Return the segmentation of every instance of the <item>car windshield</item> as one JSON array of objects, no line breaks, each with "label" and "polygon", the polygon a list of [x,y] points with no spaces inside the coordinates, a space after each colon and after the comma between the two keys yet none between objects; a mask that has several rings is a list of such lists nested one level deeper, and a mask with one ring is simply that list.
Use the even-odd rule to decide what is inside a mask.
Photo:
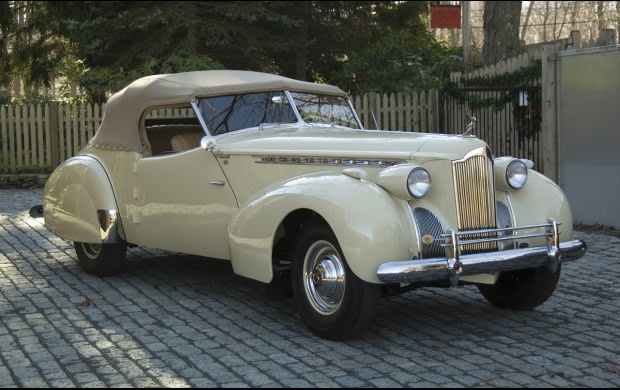
[{"label": "car windshield", "polygon": [[[211,135],[217,135],[267,124],[295,123],[299,121],[285,91],[271,91],[243,94],[200,98],[197,103],[198,108]],[[346,98],[342,97],[307,93],[291,92],[291,96],[303,121],[310,124],[324,124],[345,126],[353,128],[359,128],[355,115]]]},{"label": "car windshield", "polygon": [[341,96],[321,95],[307,93],[291,92],[295,105],[304,122],[312,124],[320,123],[327,124],[331,124],[353,128],[359,128],[356,118],[353,111],[349,105],[347,99]]}]

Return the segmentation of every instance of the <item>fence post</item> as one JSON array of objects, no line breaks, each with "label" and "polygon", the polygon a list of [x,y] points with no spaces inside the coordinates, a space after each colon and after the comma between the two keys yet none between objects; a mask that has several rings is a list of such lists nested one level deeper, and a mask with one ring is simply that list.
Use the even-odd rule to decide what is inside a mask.
[{"label": "fence post", "polygon": [[616,31],[613,29],[602,29],[599,33],[598,45],[601,46],[615,45],[616,43]]},{"label": "fence post", "polygon": [[446,91],[444,86],[445,89],[437,90],[436,99],[436,119],[437,119],[435,131],[439,133],[447,133],[445,120],[446,116],[445,111],[445,95]]},{"label": "fence post", "polygon": [[59,135],[60,129],[59,130],[58,111],[58,102],[50,102],[49,105],[49,116],[50,136],[49,145],[51,152],[51,164],[54,168],[60,165],[60,139]]},{"label": "fence post", "polygon": [[570,49],[579,49],[581,46],[581,34],[579,30],[574,30],[570,32],[570,37],[571,45]]},{"label": "fence post", "polygon": [[380,129],[379,121],[380,123],[380,111],[376,108],[378,108],[379,94],[372,92],[369,95],[369,117],[371,125],[370,129]]},{"label": "fence post", "polygon": [[543,161],[543,174],[553,181],[557,183],[557,168],[558,164],[557,157],[558,138],[557,125],[557,96],[556,92],[557,84],[557,53],[558,49],[557,44],[544,44],[541,51],[542,67],[542,113]]},{"label": "fence post", "polygon": [[429,131],[434,132],[438,132],[439,124],[440,113],[439,106],[439,89],[433,89],[429,91],[429,101],[430,107],[432,110],[432,114],[428,117],[432,118],[432,130],[429,129]]}]

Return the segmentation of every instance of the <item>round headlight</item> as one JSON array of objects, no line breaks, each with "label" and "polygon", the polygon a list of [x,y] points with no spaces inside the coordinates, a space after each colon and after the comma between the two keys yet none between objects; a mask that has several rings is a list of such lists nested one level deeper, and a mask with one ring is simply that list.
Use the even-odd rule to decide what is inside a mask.
[{"label": "round headlight", "polygon": [[528,174],[526,165],[522,161],[518,160],[513,160],[508,166],[506,170],[506,177],[507,181],[511,188],[515,189],[519,189],[523,187],[526,183]]},{"label": "round headlight", "polygon": [[419,167],[412,170],[409,174],[407,180],[407,184],[409,193],[415,198],[419,199],[424,197],[428,192],[431,186],[431,181],[429,173],[424,169]]}]

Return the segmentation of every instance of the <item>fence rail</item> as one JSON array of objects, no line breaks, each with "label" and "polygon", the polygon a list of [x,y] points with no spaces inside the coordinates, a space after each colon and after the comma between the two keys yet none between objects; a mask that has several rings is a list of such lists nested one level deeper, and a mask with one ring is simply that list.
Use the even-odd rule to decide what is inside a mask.
[{"label": "fence rail", "polygon": [[[47,103],[34,105],[0,105],[0,173],[44,173],[50,171],[62,162],[78,153],[94,135],[103,117],[105,105]],[[372,94],[354,97],[352,101],[365,128],[376,129],[430,132],[436,130],[436,91],[427,91],[412,95]],[[183,117],[183,113],[170,109],[152,113],[154,117]]]}]

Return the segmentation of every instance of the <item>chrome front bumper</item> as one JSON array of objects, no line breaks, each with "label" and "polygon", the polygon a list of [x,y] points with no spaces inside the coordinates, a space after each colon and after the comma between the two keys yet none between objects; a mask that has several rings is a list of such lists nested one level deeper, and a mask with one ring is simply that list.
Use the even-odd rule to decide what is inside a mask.
[{"label": "chrome front bumper", "polygon": [[[581,240],[573,240],[560,243],[559,238],[558,222],[550,218],[547,224],[527,226],[514,228],[456,232],[449,229],[442,237],[446,241],[442,245],[446,251],[446,257],[389,262],[380,265],[377,272],[377,276],[382,282],[391,283],[408,283],[449,280],[453,286],[458,284],[460,276],[490,273],[537,267],[545,265],[554,268],[561,263],[576,260],[583,256],[587,248],[586,243]],[[504,241],[534,237],[546,237],[548,245],[474,254],[459,255],[462,246],[483,242]],[[469,240],[460,240],[461,237],[473,236],[491,233],[496,233],[498,237]],[[545,229],[545,233],[537,234],[512,235],[516,232],[541,228]]]}]

